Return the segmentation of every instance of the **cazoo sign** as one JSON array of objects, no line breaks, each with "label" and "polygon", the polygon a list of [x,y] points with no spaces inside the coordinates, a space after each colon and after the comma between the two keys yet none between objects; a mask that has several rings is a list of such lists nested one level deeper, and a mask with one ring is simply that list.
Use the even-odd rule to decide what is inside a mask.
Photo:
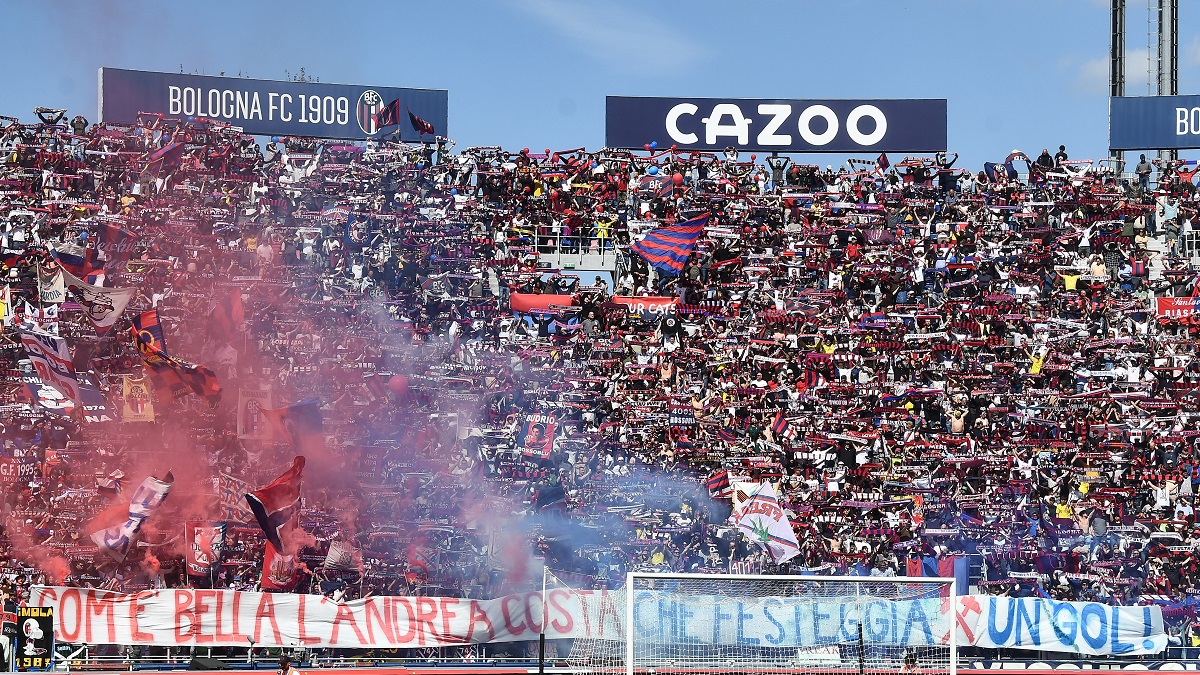
[{"label": "cazoo sign", "polygon": [[688,150],[722,150],[731,146],[740,150],[790,152],[929,152],[947,149],[947,103],[945,99],[821,100],[675,98],[608,96],[606,107],[606,146],[637,149],[653,142],[660,151],[671,146]]}]

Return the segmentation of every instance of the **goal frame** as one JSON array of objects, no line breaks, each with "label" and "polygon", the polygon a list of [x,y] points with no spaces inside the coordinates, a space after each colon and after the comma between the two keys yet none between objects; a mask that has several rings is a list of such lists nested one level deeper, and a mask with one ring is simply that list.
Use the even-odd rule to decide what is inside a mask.
[{"label": "goal frame", "polygon": [[[792,575],[756,575],[644,572],[629,571],[626,576],[626,592],[625,623],[627,630],[625,649],[625,675],[637,675],[634,662],[635,644],[633,635],[635,592],[634,579],[678,579],[746,581],[815,581],[849,583],[857,585],[869,585],[914,583],[923,584],[942,584],[949,587],[949,598],[957,598],[957,583],[954,577],[911,577],[905,576],[883,577],[854,576]],[[957,613],[952,606],[948,648],[950,653],[948,675],[957,675],[958,650],[957,637]]]}]

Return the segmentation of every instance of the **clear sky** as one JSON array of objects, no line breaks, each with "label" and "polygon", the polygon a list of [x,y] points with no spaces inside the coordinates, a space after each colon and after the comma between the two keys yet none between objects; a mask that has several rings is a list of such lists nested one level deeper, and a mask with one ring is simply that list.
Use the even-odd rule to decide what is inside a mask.
[{"label": "clear sky", "polygon": [[[450,134],[459,144],[543,148],[601,147],[604,134],[604,97],[609,94],[767,98],[946,98],[949,102],[949,148],[962,154],[959,166],[975,169],[1018,148],[1030,154],[1065,143],[1072,158],[1101,158],[1107,147],[1108,0],[834,0],[722,1],[530,0],[393,2],[212,0],[191,3],[132,0],[8,0],[0,5],[6,31],[0,43],[0,113],[31,120],[34,106],[62,107],[95,119],[99,66],[282,79],[301,70],[326,82],[449,89]],[[1146,0],[1129,0],[1128,95],[1146,94],[1147,14]],[[1200,74],[1200,19],[1195,2],[1181,2],[1180,93],[1196,93]],[[841,163],[843,156],[826,156],[821,163]]]}]

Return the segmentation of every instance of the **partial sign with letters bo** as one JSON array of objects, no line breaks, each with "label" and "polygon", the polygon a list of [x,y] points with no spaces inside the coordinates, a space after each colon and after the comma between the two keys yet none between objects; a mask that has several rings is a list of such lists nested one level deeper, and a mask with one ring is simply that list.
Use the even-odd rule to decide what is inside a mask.
[{"label": "partial sign with letters bo", "polygon": [[1194,95],[1172,96],[1115,97],[1110,98],[1109,148],[1113,150],[1139,150],[1200,148],[1200,96]]}]

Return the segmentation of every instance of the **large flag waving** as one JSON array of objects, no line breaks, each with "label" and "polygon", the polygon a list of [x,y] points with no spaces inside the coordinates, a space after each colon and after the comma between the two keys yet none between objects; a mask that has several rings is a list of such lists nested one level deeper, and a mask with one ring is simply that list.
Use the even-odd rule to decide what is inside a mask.
[{"label": "large flag waving", "polygon": [[422,135],[435,135],[435,128],[431,123],[419,117],[410,110],[406,109],[410,122],[410,123],[415,131]]},{"label": "large flag waving", "polygon": [[399,99],[395,99],[375,114],[375,120],[377,127],[381,129],[385,127],[399,125],[401,118],[400,111],[401,107]]},{"label": "large flag waving", "polygon": [[245,495],[254,488],[252,484],[221,472],[218,476],[218,502],[222,515],[222,520],[238,523],[249,523],[252,513],[246,503]]},{"label": "large flag waving", "polygon": [[152,476],[146,478],[131,496],[127,519],[124,523],[96,531],[89,536],[97,547],[118,562],[123,561],[141,529],[144,522],[167,497],[173,485],[173,475],[169,472],[162,480]]},{"label": "large flag waving", "polygon": [[273,545],[277,552],[284,552],[285,548],[282,542],[282,536],[292,525],[299,513],[298,508],[302,473],[305,463],[304,456],[297,456],[294,460],[291,468],[271,483],[246,495],[246,499],[269,543]]},{"label": "large flag waving", "polygon": [[65,272],[81,277],[92,275],[99,271],[103,270],[103,263],[100,259],[98,250],[73,242],[67,242],[54,245],[50,247],[50,255]]},{"label": "large flag waving", "polygon": [[39,377],[43,382],[56,390],[63,396],[79,404],[81,400],[80,389],[69,350],[64,339],[39,330],[21,330],[21,341]]},{"label": "large flag waving", "polygon": [[731,521],[753,541],[770,554],[774,563],[778,565],[799,554],[799,545],[794,531],[789,520],[780,505],[774,489],[768,481],[757,484],[735,483],[734,506]]},{"label": "large flag waving", "polygon": [[277,549],[269,541],[265,547],[260,582],[260,586],[263,590],[274,591],[291,591],[295,586],[298,580],[296,560],[296,554],[284,554]]},{"label": "large flag waving", "polygon": [[78,295],[85,315],[99,334],[105,333],[120,317],[129,303],[137,293],[135,288],[108,288],[92,285],[64,269],[63,273],[67,287],[73,289]]},{"label": "large flag waving", "polygon": [[186,150],[186,146],[181,142],[173,142],[148,154],[145,159],[146,167],[143,174],[158,178],[163,171],[168,171],[177,166]]},{"label": "large flag waving", "polygon": [[319,433],[323,430],[323,421],[319,399],[311,398],[277,409],[259,408],[259,412],[269,424],[279,439],[290,441],[298,447],[305,437]]},{"label": "large flag waving", "polygon": [[124,271],[124,265],[133,254],[137,240],[137,235],[124,229],[120,225],[110,223],[99,226],[97,236],[97,247],[105,258],[105,270],[112,272]]},{"label": "large flag waving", "polygon": [[709,219],[711,214],[706,214],[697,218],[680,223],[653,229],[640,241],[633,244],[632,248],[653,267],[668,276],[679,276],[698,239]]},{"label": "large flag waving", "polygon": [[227,290],[218,297],[211,310],[209,327],[210,335],[217,340],[236,347],[240,346],[241,336],[245,323],[245,312],[240,289],[235,288]]},{"label": "large flag waving", "polygon": [[215,373],[211,369],[171,357],[165,352],[164,337],[156,310],[149,310],[133,318],[132,328],[138,347],[156,390],[161,395],[177,399],[187,395],[189,391],[203,397],[214,405],[220,400],[221,388]]}]

